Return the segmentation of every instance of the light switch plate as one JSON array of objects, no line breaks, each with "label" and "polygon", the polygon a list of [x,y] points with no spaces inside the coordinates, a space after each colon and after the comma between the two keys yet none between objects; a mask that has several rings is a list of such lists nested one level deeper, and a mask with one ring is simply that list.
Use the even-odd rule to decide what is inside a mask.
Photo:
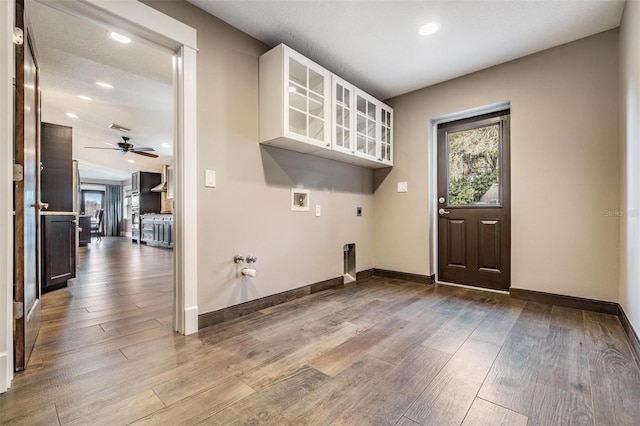
[{"label": "light switch plate", "polygon": [[320,205],[316,205],[315,210],[316,208],[315,213],[316,218],[321,216],[321,207]]},{"label": "light switch plate", "polygon": [[209,187],[213,188],[216,187],[216,172],[213,170],[205,170],[205,187]]},{"label": "light switch plate", "polygon": [[400,193],[404,193],[408,192],[408,183],[406,182],[398,182],[397,185],[397,192]]}]

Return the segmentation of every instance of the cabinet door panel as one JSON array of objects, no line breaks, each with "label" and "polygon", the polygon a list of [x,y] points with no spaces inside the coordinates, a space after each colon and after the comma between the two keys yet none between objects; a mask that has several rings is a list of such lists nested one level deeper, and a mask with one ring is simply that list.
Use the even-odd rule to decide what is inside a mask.
[{"label": "cabinet door panel", "polygon": [[43,217],[43,263],[42,268],[43,272],[42,291],[45,292],[66,286],[69,279],[75,278],[76,274],[76,261],[75,256],[76,234],[76,223],[75,216],[65,215],[49,215]]}]

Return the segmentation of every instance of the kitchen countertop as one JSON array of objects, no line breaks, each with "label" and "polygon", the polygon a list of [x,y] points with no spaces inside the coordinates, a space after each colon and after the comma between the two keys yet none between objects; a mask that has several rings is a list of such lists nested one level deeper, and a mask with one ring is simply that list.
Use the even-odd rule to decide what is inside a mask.
[{"label": "kitchen countertop", "polygon": [[42,211],[41,210],[40,215],[46,216],[65,215],[73,215],[77,216],[79,214],[76,212],[67,212],[49,211]]}]

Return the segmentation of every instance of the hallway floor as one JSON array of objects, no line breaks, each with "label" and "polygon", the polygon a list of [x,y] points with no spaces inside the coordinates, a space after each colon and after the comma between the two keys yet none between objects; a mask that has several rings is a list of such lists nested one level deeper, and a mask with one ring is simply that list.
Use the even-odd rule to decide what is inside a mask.
[{"label": "hallway floor", "polygon": [[27,370],[17,374],[11,389],[0,397],[0,424],[159,425],[202,424],[479,425],[558,425],[565,424],[606,425],[637,424],[640,418],[640,374],[618,317],[511,299],[506,295],[438,285],[425,285],[375,277],[344,289],[321,292],[205,329],[187,338],[172,332],[172,252],[130,243],[130,239],[106,238],[81,252],[77,279],[67,288],[43,296],[43,325]]}]

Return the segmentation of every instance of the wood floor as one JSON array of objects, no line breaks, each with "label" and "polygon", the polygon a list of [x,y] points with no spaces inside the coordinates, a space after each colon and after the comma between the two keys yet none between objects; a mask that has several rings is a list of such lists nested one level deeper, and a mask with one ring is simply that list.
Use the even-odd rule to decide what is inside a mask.
[{"label": "wood floor", "polygon": [[70,287],[43,296],[43,326],[27,370],[17,375],[10,391],[0,396],[0,424],[157,425],[191,424],[346,425],[619,425],[640,423],[640,373],[619,320],[613,316],[509,299],[506,295],[374,277],[343,289],[322,292],[199,331],[197,335],[184,337],[171,332],[172,290],[171,251],[131,244],[127,239],[105,238],[81,254],[78,278]]}]

